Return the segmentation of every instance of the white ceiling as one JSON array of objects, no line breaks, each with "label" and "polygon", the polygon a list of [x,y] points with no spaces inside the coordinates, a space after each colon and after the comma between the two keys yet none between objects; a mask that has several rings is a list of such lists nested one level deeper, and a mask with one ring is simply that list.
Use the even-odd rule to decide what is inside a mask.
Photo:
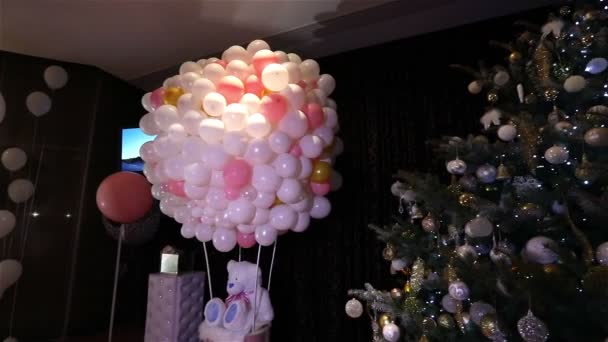
[{"label": "white ceiling", "polygon": [[320,16],[326,19],[358,11],[385,3],[391,0],[177,0],[0,0],[0,49],[8,51],[97,66],[123,79],[133,79],[173,65],[179,62],[221,51],[233,44],[241,44],[260,37],[266,37],[306,26],[317,21]]}]

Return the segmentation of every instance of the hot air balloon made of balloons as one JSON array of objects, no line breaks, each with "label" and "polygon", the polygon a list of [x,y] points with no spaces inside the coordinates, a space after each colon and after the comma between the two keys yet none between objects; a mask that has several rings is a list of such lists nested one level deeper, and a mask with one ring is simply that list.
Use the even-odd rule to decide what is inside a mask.
[{"label": "hot air balloon made of balloons", "polygon": [[212,242],[219,251],[230,251],[237,245],[247,248],[257,243],[264,246],[271,245],[279,234],[289,231],[301,232],[307,229],[311,218],[322,219],[330,213],[331,205],[326,195],[341,185],[341,177],[333,168],[334,158],[343,151],[343,142],[334,135],[339,128],[335,102],[329,96],[335,88],[335,80],[330,74],[320,74],[320,67],[316,61],[280,51],[272,51],[266,42],[257,39],[245,47],[233,46],[224,51],[221,57],[183,63],[178,74],[165,80],[163,86],[143,96],[142,105],[149,112],[140,119],[141,130],[157,138],[141,146],[140,155],[145,162],[144,173],[151,183],[153,196],[160,201],[160,210],[183,225],[181,231],[184,237]]}]

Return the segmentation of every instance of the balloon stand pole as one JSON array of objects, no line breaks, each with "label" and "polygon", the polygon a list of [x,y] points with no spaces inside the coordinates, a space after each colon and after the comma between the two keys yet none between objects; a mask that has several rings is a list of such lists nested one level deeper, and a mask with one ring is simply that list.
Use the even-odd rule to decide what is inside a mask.
[{"label": "balloon stand pole", "polygon": [[274,243],[271,261],[268,279],[267,290],[269,293],[271,288],[271,283],[273,270],[276,252],[278,242],[278,238]]},{"label": "balloon stand pole", "polygon": [[208,283],[209,289],[210,299],[215,298],[213,297],[211,277],[210,271],[208,254],[206,246],[206,242],[203,242],[203,247],[207,271]]},{"label": "balloon stand pole", "polygon": [[[255,276],[255,280],[253,308],[253,321],[251,333],[252,333],[257,330],[256,329],[256,317],[258,313],[257,302],[257,296],[258,282],[259,276]],[[258,245],[258,250],[256,264],[256,270],[260,271],[259,268],[261,252],[261,245]]]},{"label": "balloon stand pole", "polygon": [[112,342],[114,321],[115,313],[117,292],[118,282],[120,263],[120,259],[123,239],[124,239],[125,230],[125,226],[123,223],[120,227],[120,232],[118,242],[115,269],[114,279],[112,300],[111,307],[111,313],[109,327],[108,338],[108,342]]}]

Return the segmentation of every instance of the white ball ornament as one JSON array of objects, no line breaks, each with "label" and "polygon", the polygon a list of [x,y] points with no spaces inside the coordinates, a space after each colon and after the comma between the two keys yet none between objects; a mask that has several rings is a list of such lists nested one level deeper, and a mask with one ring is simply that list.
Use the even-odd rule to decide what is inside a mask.
[{"label": "white ball ornament", "polygon": [[283,204],[272,207],[270,211],[270,224],[276,229],[280,231],[288,230],[295,226],[297,222],[298,216],[294,210],[290,206]]},{"label": "white ball ornament", "polygon": [[294,53],[289,53],[287,54],[289,61],[299,64],[303,61],[302,60],[300,56]]},{"label": "white ball ornament", "polygon": [[299,85],[295,84],[289,84],[286,88],[281,91],[280,94],[287,99],[293,109],[298,109],[302,108],[306,100],[305,92]]},{"label": "white ball ornament", "polygon": [[385,340],[389,342],[396,342],[399,340],[400,336],[400,330],[398,326],[394,323],[387,323],[382,329],[382,334]]},{"label": "white ball ornament", "polygon": [[257,52],[261,50],[270,50],[270,47],[268,43],[263,40],[258,40],[253,41],[249,43],[246,49],[248,53],[252,56]]},{"label": "white ball ornament", "polygon": [[446,311],[450,313],[456,313],[458,304],[457,300],[447,293],[442,299],[441,302],[442,308]]},{"label": "white ball ornament", "polygon": [[357,318],[361,316],[363,312],[363,307],[361,303],[361,302],[354,298],[347,301],[347,302],[345,306],[345,311],[348,316],[352,318]]},{"label": "white ball ornament", "polygon": [[249,62],[251,57],[250,53],[244,48],[242,46],[234,45],[225,50],[222,55],[222,60],[226,61],[227,63],[231,62],[235,60],[239,60],[245,62]]},{"label": "white ball ornament", "polygon": [[608,66],[608,62],[605,58],[599,57],[591,59],[586,66],[585,71],[591,74],[598,74],[603,72]]},{"label": "white ball ornament", "polygon": [[557,250],[558,245],[555,241],[551,239],[544,236],[538,236],[531,239],[526,243],[525,250],[525,255],[530,261],[541,264],[550,264],[556,262],[558,257],[557,253],[553,250]]},{"label": "white ball ornament", "polygon": [[[258,199],[262,193],[273,193],[277,190],[281,183],[282,178],[278,176],[275,171],[271,166],[267,165],[256,165],[253,167],[252,180],[252,184],[259,192]],[[274,193],[272,196],[272,202],[274,202]]]},{"label": "white ball ornament", "polygon": [[498,71],[494,76],[493,80],[495,84],[499,86],[503,86],[508,83],[508,82],[510,79],[510,77],[508,73],[504,71]]},{"label": "white ball ornament", "polygon": [[285,203],[289,204],[297,202],[302,196],[303,192],[303,188],[301,183],[297,180],[292,178],[288,178],[283,180],[283,181],[277,192],[277,196],[279,200]]},{"label": "white ball ornament", "polygon": [[157,108],[153,114],[154,115],[154,119],[158,127],[163,131],[167,132],[169,127],[173,124],[179,122],[179,115],[175,106],[169,105],[163,105]]},{"label": "white ball ornament", "polygon": [[324,218],[330,214],[331,208],[331,204],[327,198],[320,196],[315,196],[313,200],[312,207],[310,213],[311,218],[320,219]]},{"label": "white ball ornament", "polygon": [[216,87],[214,83],[208,79],[204,78],[200,78],[194,82],[191,88],[192,100],[194,102],[198,105],[194,109],[198,109],[200,106],[205,96],[210,93],[216,91]]},{"label": "white ball ornament", "polygon": [[266,139],[255,139],[249,143],[244,158],[252,165],[257,165],[266,164],[275,158],[275,154],[270,147]]},{"label": "white ball ornament", "polygon": [[244,133],[236,131],[228,132],[224,135],[222,143],[225,151],[229,154],[235,156],[243,156],[247,150],[248,144],[248,140]]},{"label": "white ball ornament", "polygon": [[244,94],[240,101],[241,104],[246,107],[249,114],[252,114],[259,113],[261,100],[260,99],[257,95],[249,93],[245,93],[247,94]]},{"label": "white ball ornament", "polygon": [[226,67],[226,71],[228,75],[231,75],[236,77],[242,81],[244,82],[251,73],[250,72],[249,65],[243,61],[236,59],[238,60],[233,60],[228,63]]},{"label": "white ball ornament", "polygon": [[189,110],[184,113],[181,119],[180,123],[185,129],[188,134],[193,135],[198,135],[199,131],[200,123],[202,121],[203,117],[199,111],[195,110]]},{"label": "white ball ornament", "polygon": [[298,139],[304,136],[308,129],[308,120],[305,114],[301,111],[298,110],[294,110],[289,112],[279,121],[278,128],[281,131],[287,134],[290,138],[294,139]]},{"label": "white ball ornament", "polygon": [[238,200],[233,201],[228,204],[228,216],[231,221],[236,224],[245,224],[250,223],[253,219],[255,215],[256,209],[251,202],[243,198],[236,199]]},{"label": "white ball ornament", "polygon": [[466,171],[467,167],[466,163],[463,160],[457,159],[449,161],[446,165],[446,168],[449,173],[455,175],[463,175]]},{"label": "white ball ornament", "polygon": [[569,157],[569,153],[567,149],[565,147],[561,146],[555,146],[548,148],[545,152],[544,156],[546,161],[552,164],[561,164],[565,163],[568,159]]},{"label": "white ball ornament", "polygon": [[283,51],[278,50],[274,52],[275,57],[276,56],[279,63],[284,63],[289,61],[287,54]]},{"label": "white ball ornament", "polygon": [[498,129],[497,134],[500,139],[507,142],[512,141],[517,135],[517,131],[516,127],[510,124],[506,124],[508,125],[503,125]]},{"label": "white ball ornament", "polygon": [[293,84],[297,84],[301,79],[301,74],[300,69],[298,64],[293,62],[286,62],[282,64],[285,69],[287,70],[289,79],[289,83]]},{"label": "white ball ornament", "polygon": [[289,83],[289,74],[286,68],[282,65],[273,63],[266,66],[262,72],[261,76],[263,85],[269,90],[278,92],[284,89]]},{"label": "white ball ornament", "polygon": [[313,135],[306,135],[301,138],[299,144],[301,148],[303,155],[308,158],[312,159],[316,158],[321,155],[323,148],[323,143],[322,139],[317,136]]},{"label": "white ball ornament", "polygon": [[468,91],[472,94],[478,94],[481,92],[483,87],[481,82],[476,80],[477,81],[472,81],[468,86]]},{"label": "white ball ornament", "polygon": [[193,72],[195,73],[202,74],[202,70],[203,70],[202,66],[196,62],[191,61],[187,61],[187,62],[182,63],[179,69],[179,75],[183,75],[189,72]]},{"label": "white ball ornament", "polygon": [[483,217],[478,217],[473,219],[466,223],[465,227],[465,231],[466,235],[472,238],[486,237],[491,235],[494,229],[493,225],[487,218]]},{"label": "white ball ornament", "polygon": [[202,75],[205,78],[217,85],[220,79],[225,76],[226,72],[225,70],[220,64],[216,63],[209,63],[203,68]]},{"label": "white ball ornament", "polygon": [[448,291],[450,296],[457,300],[465,300],[469,298],[469,289],[465,282],[459,281],[454,281],[449,284]]},{"label": "white ball ornament", "polygon": [[295,232],[301,232],[305,231],[308,227],[310,223],[310,217],[309,213],[299,212],[297,221],[295,225],[291,230]]},{"label": "white ball ornament", "polygon": [[570,93],[580,92],[586,86],[586,82],[585,78],[579,75],[573,75],[575,76],[571,76],[566,79],[563,86],[566,91]]},{"label": "white ball ornament", "polygon": [[596,257],[597,261],[600,265],[607,266],[608,266],[608,242],[604,242],[597,247],[596,252]]},{"label": "white ball ornament", "polygon": [[324,123],[325,126],[330,128],[333,129],[337,128],[338,124],[338,117],[335,109],[334,109],[330,107],[324,107],[323,109],[325,122]]},{"label": "white ball ornament", "polygon": [[188,72],[184,74],[180,77],[180,79],[181,87],[186,91],[191,91],[192,87],[195,82],[196,81],[201,78],[201,74],[194,72]]},{"label": "white ball ornament", "polygon": [[282,153],[277,156],[273,163],[273,167],[274,167],[278,175],[284,178],[293,178],[298,176],[301,170],[301,166],[300,159],[288,153]]}]

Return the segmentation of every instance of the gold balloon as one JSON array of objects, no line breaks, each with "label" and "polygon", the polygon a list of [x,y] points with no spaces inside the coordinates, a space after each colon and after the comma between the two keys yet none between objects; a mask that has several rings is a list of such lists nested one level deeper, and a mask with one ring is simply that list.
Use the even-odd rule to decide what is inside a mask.
[{"label": "gold balloon", "polygon": [[484,336],[488,338],[492,338],[502,333],[502,328],[495,313],[488,313],[482,317],[480,327],[481,325],[481,330]]},{"label": "gold balloon", "polygon": [[515,64],[521,61],[522,55],[518,51],[514,51],[509,55],[509,59],[510,63]]},{"label": "gold balloon", "polygon": [[331,165],[329,163],[321,161],[317,161],[314,165],[311,177],[311,181],[313,182],[320,183],[327,183],[331,175],[332,169]]},{"label": "gold balloon", "polygon": [[184,94],[184,90],[182,88],[178,87],[171,87],[167,89],[166,89],[164,93],[164,103],[167,104],[171,105],[176,106],[180,96]]},{"label": "gold balloon", "polygon": [[497,102],[499,97],[497,93],[492,91],[487,94],[487,98],[488,102],[492,103],[493,104]]},{"label": "gold balloon", "polygon": [[272,206],[277,206],[285,203],[283,202],[277,197],[275,197],[274,205]]},{"label": "gold balloon", "polygon": [[401,299],[403,296],[403,292],[402,290],[397,288],[393,288],[391,291],[391,298],[395,300]]},{"label": "gold balloon", "polygon": [[450,330],[455,328],[455,322],[453,318],[450,314],[444,313],[440,315],[439,315],[437,320],[440,327]]},{"label": "gold balloon", "polygon": [[388,244],[387,245],[383,250],[382,255],[383,253],[383,258],[388,261],[392,261],[394,258],[396,253],[392,245]]},{"label": "gold balloon", "polygon": [[381,315],[380,316],[378,319],[378,324],[382,327],[383,327],[388,324],[393,322],[392,318],[387,314],[385,313]]},{"label": "gold balloon", "polygon": [[463,194],[459,196],[459,204],[466,207],[470,207],[474,206],[476,202],[476,196],[470,193],[463,193]]},{"label": "gold balloon", "polygon": [[608,146],[608,127],[601,127],[599,128],[593,128],[587,131],[584,136],[584,139],[587,144],[594,147],[604,147]]}]

